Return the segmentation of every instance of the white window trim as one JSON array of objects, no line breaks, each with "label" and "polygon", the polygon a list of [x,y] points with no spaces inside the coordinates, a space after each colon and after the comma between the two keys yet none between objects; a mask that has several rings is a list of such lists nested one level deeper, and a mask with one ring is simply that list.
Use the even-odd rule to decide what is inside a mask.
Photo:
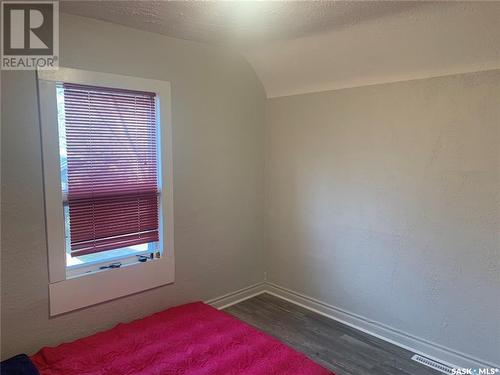
[{"label": "white window trim", "polygon": [[[175,272],[174,261],[173,188],[171,106],[170,82],[128,76],[66,68],[61,68],[53,71],[45,70],[38,71],[38,90],[40,111],[45,199],[45,210],[48,253],[50,312],[51,316],[60,314],[174,282]],[[100,272],[95,272],[68,279],[66,272],[66,257],[64,225],[63,198],[61,184],[56,89],[56,82],[64,82],[154,92],[159,96],[158,114],[161,151],[161,167],[159,171],[161,194],[160,215],[162,256],[158,259],[154,259]]]}]

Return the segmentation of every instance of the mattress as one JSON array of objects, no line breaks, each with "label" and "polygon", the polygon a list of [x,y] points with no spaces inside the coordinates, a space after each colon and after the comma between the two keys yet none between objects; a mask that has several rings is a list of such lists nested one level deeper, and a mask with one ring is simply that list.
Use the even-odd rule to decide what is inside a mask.
[{"label": "mattress", "polygon": [[87,375],[108,374],[145,374],[152,375],[185,374],[194,375],[217,374],[267,375],[280,374],[309,375],[324,375],[332,373],[276,339],[225,313],[203,303],[197,302],[168,309],[145,318],[125,324],[120,324],[109,330],[54,347],[45,347],[30,358],[42,375],[83,374]]}]

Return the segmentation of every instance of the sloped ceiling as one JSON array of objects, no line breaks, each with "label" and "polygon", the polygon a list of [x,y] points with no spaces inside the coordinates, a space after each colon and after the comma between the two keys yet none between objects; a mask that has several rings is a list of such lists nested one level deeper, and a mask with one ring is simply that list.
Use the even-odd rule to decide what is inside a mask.
[{"label": "sloped ceiling", "polygon": [[251,63],[270,97],[287,95],[472,71],[500,68],[500,2],[450,2],[386,1],[362,2],[353,1],[291,2],[281,1],[185,2],[148,1],[63,1],[60,6],[63,12],[90,17],[179,38],[221,45],[238,50]]}]

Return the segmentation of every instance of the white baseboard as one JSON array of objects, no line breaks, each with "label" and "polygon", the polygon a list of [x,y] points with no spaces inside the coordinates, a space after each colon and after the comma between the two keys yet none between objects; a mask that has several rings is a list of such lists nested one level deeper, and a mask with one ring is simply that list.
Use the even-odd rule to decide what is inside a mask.
[{"label": "white baseboard", "polygon": [[223,309],[240,302],[258,295],[265,292],[265,282],[261,282],[249,286],[226,294],[209,300],[204,302],[218,309]]},{"label": "white baseboard", "polygon": [[500,366],[471,356],[415,336],[385,325],[381,323],[373,321],[358,315],[315,299],[275,284],[269,282],[265,282],[265,292],[300,306],[383,340],[415,353],[445,364],[451,367],[478,368],[500,368]]},{"label": "white baseboard", "polygon": [[351,327],[412,352],[442,363],[454,368],[460,367],[467,368],[500,368],[500,366],[454,350],[415,336],[334,306],[270,282],[258,283],[207,301],[205,302],[218,309],[222,309],[261,294],[267,293],[300,306]]}]

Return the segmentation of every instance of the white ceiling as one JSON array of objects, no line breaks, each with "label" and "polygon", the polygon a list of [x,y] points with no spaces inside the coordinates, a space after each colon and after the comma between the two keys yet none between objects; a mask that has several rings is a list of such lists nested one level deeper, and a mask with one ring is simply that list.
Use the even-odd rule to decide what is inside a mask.
[{"label": "white ceiling", "polygon": [[193,2],[141,1],[66,1],[61,3],[61,11],[103,20],[179,38],[223,45],[236,49],[251,63],[270,97],[418,78],[478,70],[500,68],[500,2],[466,2],[370,1],[254,1]]}]

